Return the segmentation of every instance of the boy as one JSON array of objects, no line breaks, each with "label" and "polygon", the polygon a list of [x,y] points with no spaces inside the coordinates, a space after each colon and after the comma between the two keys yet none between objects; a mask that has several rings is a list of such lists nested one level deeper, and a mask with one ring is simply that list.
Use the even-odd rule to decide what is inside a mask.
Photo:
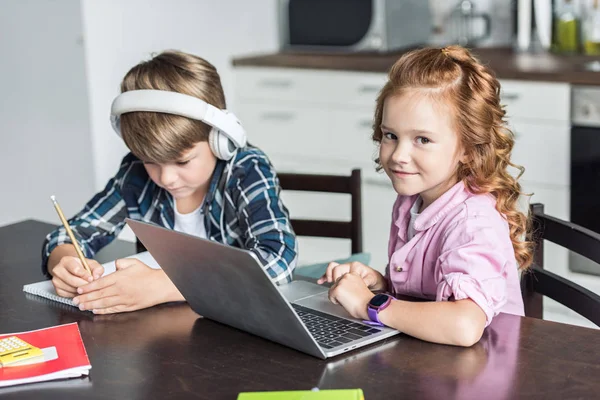
[{"label": "boy", "polygon": [[[132,68],[126,75],[121,85],[122,94],[114,100],[112,113],[113,125],[131,151],[123,160],[115,177],[69,222],[86,257],[91,259],[96,252],[111,242],[123,228],[126,218],[153,222],[162,226],[252,251],[256,254],[275,283],[290,282],[297,257],[297,242],[289,220],[289,215],[279,196],[280,186],[274,170],[265,154],[246,143],[245,133],[233,115],[225,111],[225,100],[219,76],[214,66],[199,57],[177,51],[166,51]],[[43,248],[43,272],[50,277],[58,294],[72,299],[81,309],[103,314],[136,310],[171,301],[184,301],[182,295],[162,270],[155,270],[134,259],[117,260],[117,272],[102,277],[103,269],[95,260],[89,260],[92,276],[83,268],[64,229],[60,227],[47,236]]]}]

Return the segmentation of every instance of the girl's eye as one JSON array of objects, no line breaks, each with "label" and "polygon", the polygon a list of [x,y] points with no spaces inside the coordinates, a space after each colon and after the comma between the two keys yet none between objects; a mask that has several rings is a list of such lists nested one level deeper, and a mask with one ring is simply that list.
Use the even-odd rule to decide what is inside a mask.
[{"label": "girl's eye", "polygon": [[384,135],[385,138],[391,140],[396,140],[397,138],[398,137],[394,134],[390,132],[385,132]]},{"label": "girl's eye", "polygon": [[417,142],[417,143],[422,144],[426,144],[430,143],[430,140],[428,138],[424,137],[418,137],[416,138]]},{"label": "girl's eye", "polygon": [[180,166],[183,166],[188,164],[189,162],[189,160],[185,160],[187,161],[177,161],[176,164]]}]

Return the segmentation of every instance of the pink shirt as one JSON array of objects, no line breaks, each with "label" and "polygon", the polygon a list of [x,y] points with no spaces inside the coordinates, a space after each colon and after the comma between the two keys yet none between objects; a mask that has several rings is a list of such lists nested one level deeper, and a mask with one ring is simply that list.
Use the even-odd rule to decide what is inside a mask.
[{"label": "pink shirt", "polygon": [[410,219],[410,209],[418,196],[398,196],[393,208],[389,247],[389,263],[386,270],[390,292],[438,301],[470,299],[480,306],[487,316],[486,327],[491,322],[493,317],[501,312],[524,316],[524,308],[521,294],[518,270],[507,222],[495,208],[495,198],[489,194],[474,195],[460,181],[424,210],[415,220],[415,236],[407,243],[407,230]]}]

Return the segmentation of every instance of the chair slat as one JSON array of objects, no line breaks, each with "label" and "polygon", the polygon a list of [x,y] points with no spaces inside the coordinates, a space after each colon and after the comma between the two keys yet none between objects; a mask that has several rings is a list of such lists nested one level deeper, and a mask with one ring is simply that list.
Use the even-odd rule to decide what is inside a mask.
[{"label": "chair slat", "polygon": [[300,236],[323,237],[339,238],[352,239],[352,226],[351,222],[335,221],[307,220],[299,219],[292,219],[291,223],[296,235]]},{"label": "chair slat", "polygon": [[600,326],[600,296],[565,278],[544,269],[544,259],[543,255],[544,241],[548,240],[562,247],[600,263],[600,235],[578,225],[545,214],[543,204],[532,204],[530,208],[532,213],[535,247],[534,264],[523,277],[522,286],[526,315],[539,318],[543,317],[543,295],[551,298]]},{"label": "chair slat", "polygon": [[600,234],[573,223],[556,218],[546,214],[541,215],[536,215],[536,230],[544,230],[543,238],[577,253],[597,263],[600,263]]},{"label": "chair slat", "polygon": [[529,278],[535,292],[551,298],[600,326],[600,296],[581,286],[549,271],[533,266],[527,274],[533,274]]},{"label": "chair slat", "polygon": [[278,175],[281,187],[286,190],[308,191],[319,192],[348,193],[348,194],[352,193],[352,188],[350,180],[345,177],[330,175],[302,174],[288,174],[282,173]]}]

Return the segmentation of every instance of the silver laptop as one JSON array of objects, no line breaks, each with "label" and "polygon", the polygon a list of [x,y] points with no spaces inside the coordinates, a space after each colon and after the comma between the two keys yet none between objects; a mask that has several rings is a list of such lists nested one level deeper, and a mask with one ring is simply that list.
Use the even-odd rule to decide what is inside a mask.
[{"label": "silver laptop", "polygon": [[278,286],[274,284],[256,256],[251,252],[143,222],[127,219],[127,223],[182,294],[193,310],[202,316],[293,348],[308,354],[324,359],[379,341],[399,333],[395,330],[384,327],[374,327],[351,317],[341,306],[332,304],[328,298],[328,288],[309,282],[296,280],[286,285]]}]

